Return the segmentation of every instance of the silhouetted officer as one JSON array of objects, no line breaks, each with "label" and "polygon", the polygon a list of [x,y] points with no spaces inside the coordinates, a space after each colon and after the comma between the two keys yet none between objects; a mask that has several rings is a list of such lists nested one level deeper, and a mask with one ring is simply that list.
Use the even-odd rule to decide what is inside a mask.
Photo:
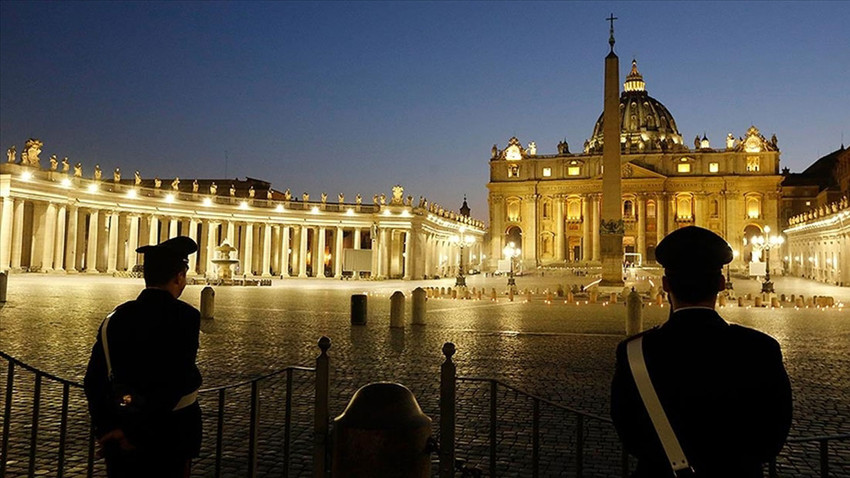
[{"label": "silhouetted officer", "polygon": [[201,414],[197,399],[197,391],[202,381],[196,362],[199,340],[200,314],[195,308],[178,299],[186,285],[187,256],[197,250],[197,244],[189,237],[176,237],[155,246],[140,247],[137,251],[144,254],[144,276],[146,287],[135,300],[120,305],[103,321],[93,348],[85,378],[85,389],[96,436],[102,446],[109,477],[188,477],[191,458],[198,455],[201,441]]},{"label": "silhouetted officer", "polygon": [[717,293],[726,287],[721,267],[732,260],[732,251],[726,241],[709,230],[686,226],[667,235],[656,247],[656,260],[664,266],[663,289],[669,293],[672,310],[668,322],[620,343],[616,353],[616,368],[612,386],[612,418],[625,449],[639,460],[633,477],[673,477],[674,473],[634,381],[626,351],[628,342],[642,336],[642,349],[651,382],[686,457],[697,477],[763,477],[762,465],[776,456],[782,448],[790,427],[792,410],[791,390],[778,343],[771,337],[755,330],[725,322],[714,309]]}]

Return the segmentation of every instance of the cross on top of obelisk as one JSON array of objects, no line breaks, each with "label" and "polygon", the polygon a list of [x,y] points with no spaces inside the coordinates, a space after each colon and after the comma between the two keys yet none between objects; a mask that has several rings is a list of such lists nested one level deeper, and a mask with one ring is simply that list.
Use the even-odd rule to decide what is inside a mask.
[{"label": "cross on top of obelisk", "polygon": [[615,43],[614,34],[614,21],[618,19],[618,18],[613,16],[613,12],[606,20],[610,22],[610,34],[609,43],[611,50],[612,54],[613,52],[613,48]]}]

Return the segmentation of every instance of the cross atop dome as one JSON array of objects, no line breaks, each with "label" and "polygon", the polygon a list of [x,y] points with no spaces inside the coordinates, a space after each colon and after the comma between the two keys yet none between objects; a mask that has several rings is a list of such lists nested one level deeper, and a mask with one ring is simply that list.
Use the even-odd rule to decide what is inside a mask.
[{"label": "cross atop dome", "polygon": [[606,20],[610,22],[610,31],[609,44],[611,49],[611,53],[613,53],[614,43],[615,45],[614,32],[614,21],[618,19],[618,18],[613,16],[613,12]]}]

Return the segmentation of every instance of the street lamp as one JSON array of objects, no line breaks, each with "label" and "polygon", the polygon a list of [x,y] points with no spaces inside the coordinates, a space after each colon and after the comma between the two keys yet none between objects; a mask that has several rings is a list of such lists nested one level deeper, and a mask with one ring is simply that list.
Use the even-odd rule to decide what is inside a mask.
[{"label": "street lamp", "polygon": [[774,286],[770,279],[769,252],[772,247],[776,247],[784,243],[784,238],[780,235],[770,235],[770,226],[765,226],[764,231],[766,236],[756,236],[752,238],[752,243],[755,250],[765,250],[765,259],[766,267],[765,278],[762,287],[762,293],[774,293]]},{"label": "street lamp", "polygon": [[464,226],[459,229],[459,235],[453,235],[451,238],[451,242],[460,247],[460,255],[459,268],[456,279],[455,287],[465,287],[466,285],[464,266],[464,247],[472,245],[475,241],[475,237],[471,235],[465,235],[466,229]]},{"label": "street lamp", "polygon": [[521,250],[515,246],[515,242],[509,242],[507,246],[503,250],[505,257],[509,259],[510,265],[509,274],[507,283],[508,287],[515,287],[516,285],[514,275],[514,259],[521,254]]}]

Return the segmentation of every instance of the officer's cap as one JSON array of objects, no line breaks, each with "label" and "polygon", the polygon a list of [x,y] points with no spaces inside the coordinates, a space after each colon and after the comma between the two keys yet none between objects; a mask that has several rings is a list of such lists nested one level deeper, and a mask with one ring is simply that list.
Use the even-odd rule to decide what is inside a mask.
[{"label": "officer's cap", "polygon": [[724,239],[710,230],[694,226],[688,226],[674,231],[667,235],[658,245],[655,252],[657,262],[661,264],[666,270],[702,272],[721,270],[722,266],[732,261],[733,257],[732,249]]},{"label": "officer's cap", "polygon": [[135,252],[144,253],[146,264],[155,264],[165,266],[170,266],[176,263],[188,264],[188,255],[198,251],[198,246],[196,242],[190,238],[185,236],[179,236],[168,240],[156,245],[148,245],[137,248]]}]

